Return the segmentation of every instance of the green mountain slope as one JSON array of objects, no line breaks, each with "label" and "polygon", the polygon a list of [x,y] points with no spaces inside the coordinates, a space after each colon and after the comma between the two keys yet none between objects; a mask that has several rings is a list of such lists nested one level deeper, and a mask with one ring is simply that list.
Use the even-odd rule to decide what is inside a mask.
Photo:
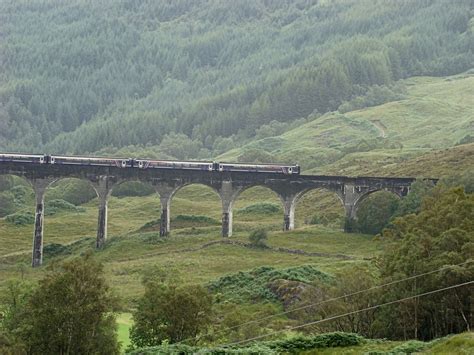
[{"label": "green mountain slope", "polygon": [[[63,2],[49,0],[38,2],[1,0],[0,8],[0,150],[13,150],[81,153],[102,151],[112,153],[123,146],[134,152],[147,146],[154,155],[181,158],[198,158],[214,156],[253,137],[259,127],[273,121],[288,123],[314,114],[332,111],[378,86],[379,103],[400,95],[395,84],[397,80],[417,75],[448,75],[463,72],[473,67],[474,31],[470,1],[386,1],[356,0],[318,1],[314,0],[240,1],[179,0],[170,2],[109,0],[97,2],[78,0]],[[178,142],[179,149],[171,147],[170,142]],[[367,125],[354,129],[369,129]]]},{"label": "green mountain slope", "polygon": [[[324,115],[278,136],[261,139],[221,155],[218,159],[236,161],[257,155],[255,151],[269,155],[274,161],[299,162],[304,172],[325,173],[339,173],[359,175],[368,170],[372,174],[384,174],[383,166],[401,162],[432,150],[452,147],[464,139],[468,140],[474,129],[474,74],[467,73],[443,78],[421,77],[408,79],[403,81],[407,88],[404,99],[387,103],[377,106],[342,114],[335,112]],[[404,173],[411,173],[405,169]]]}]

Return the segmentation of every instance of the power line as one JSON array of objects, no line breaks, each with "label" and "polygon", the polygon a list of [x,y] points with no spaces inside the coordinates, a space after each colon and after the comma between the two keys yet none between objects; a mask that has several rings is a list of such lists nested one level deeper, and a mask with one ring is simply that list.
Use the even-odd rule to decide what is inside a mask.
[{"label": "power line", "polygon": [[[348,297],[354,296],[362,293],[371,291],[403,282],[442,271],[442,270],[450,268],[450,267],[459,266],[472,262],[470,259],[461,263],[452,265],[446,265],[439,269],[411,276],[398,280],[393,281],[380,285],[374,286],[370,288],[361,290],[333,298],[325,300],[315,303],[299,307],[286,311],[271,315],[258,319],[252,320],[230,327],[225,328],[217,331],[213,334],[219,334],[223,332],[235,329],[247,325],[260,322],[301,310],[314,307],[323,304],[342,299]],[[182,343],[188,340],[191,340],[195,338],[187,338],[177,343]]]},{"label": "power line", "polygon": [[411,296],[377,305],[354,311],[334,316],[324,319],[307,323],[276,331],[241,341],[229,343],[223,345],[220,347],[226,347],[241,344],[273,335],[290,330],[294,330],[308,326],[318,324],[350,315],[359,313],[379,308],[384,306],[401,302],[411,299],[428,295],[444,291],[451,289],[468,285],[474,283],[474,281],[471,281],[463,283],[454,285],[440,289],[435,290]]},{"label": "power line", "polygon": [[358,291],[333,298],[325,300],[315,303],[299,307],[283,312],[264,317],[259,319],[246,322],[239,325],[224,329],[221,331],[227,330],[231,330],[247,324],[258,323],[264,320],[267,320],[279,316],[288,314],[297,311],[317,306],[326,303],[349,297],[374,290],[392,285],[406,281],[438,272],[450,267],[455,266],[459,266],[470,262],[471,261],[466,261],[459,264],[443,266],[442,268],[424,273],[416,275],[411,276],[403,279],[393,281],[380,285],[374,286],[370,288]]}]

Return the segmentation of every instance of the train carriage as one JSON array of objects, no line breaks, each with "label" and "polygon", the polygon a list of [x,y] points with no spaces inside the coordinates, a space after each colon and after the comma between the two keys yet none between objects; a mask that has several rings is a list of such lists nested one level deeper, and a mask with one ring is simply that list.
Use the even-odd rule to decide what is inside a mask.
[{"label": "train carriage", "polygon": [[84,165],[105,166],[125,168],[129,167],[133,167],[133,163],[132,159],[118,158],[89,157],[69,156],[61,156],[55,155],[50,157],[50,164],[67,165]]},{"label": "train carriage", "polygon": [[140,160],[135,160],[135,166],[141,169],[178,169],[193,170],[214,171],[214,163],[207,161],[202,162],[192,161],[182,161],[160,160]]},{"label": "train carriage", "polygon": [[298,174],[300,173],[300,169],[298,165],[288,166],[289,165],[266,164],[256,164],[234,163],[219,163],[218,170],[222,172],[225,171],[251,172],[260,172],[275,173],[279,173],[287,175]]},{"label": "train carriage", "polygon": [[28,154],[8,153],[4,153],[0,154],[0,161],[9,162],[19,162],[34,163],[43,164],[48,162],[48,156],[35,154]]}]

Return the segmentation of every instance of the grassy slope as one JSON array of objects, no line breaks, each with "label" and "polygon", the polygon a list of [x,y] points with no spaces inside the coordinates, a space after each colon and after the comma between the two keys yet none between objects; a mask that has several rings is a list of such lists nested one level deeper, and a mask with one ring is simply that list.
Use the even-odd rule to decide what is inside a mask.
[{"label": "grassy slope", "polygon": [[[404,161],[435,149],[444,149],[452,146],[474,129],[474,107],[472,100],[474,93],[474,74],[461,74],[444,78],[420,77],[404,80],[407,90],[406,99],[343,114],[330,113],[276,137],[267,138],[250,143],[240,148],[232,150],[220,156],[219,160],[234,160],[247,149],[252,148],[264,149],[282,160],[298,161],[304,169],[304,173],[337,173],[355,175],[360,175],[361,169],[374,174],[398,173],[396,170],[384,171],[384,166]],[[342,156],[344,148],[361,140],[378,141],[379,149]],[[382,138],[382,129],[386,137]],[[412,173],[406,170],[402,173]]]}]

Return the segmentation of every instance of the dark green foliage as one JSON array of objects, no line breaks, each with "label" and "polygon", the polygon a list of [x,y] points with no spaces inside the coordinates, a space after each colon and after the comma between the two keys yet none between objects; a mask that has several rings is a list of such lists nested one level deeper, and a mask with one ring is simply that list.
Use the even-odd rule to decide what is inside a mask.
[{"label": "dark green foliage", "polygon": [[[455,265],[471,259],[474,251],[474,195],[465,193],[462,188],[446,189],[439,185],[423,200],[421,211],[416,215],[412,214],[394,220],[392,227],[384,231],[383,236],[392,242],[381,259],[381,270],[384,280],[398,279],[438,269],[446,265]],[[453,333],[461,332],[472,327],[472,287],[468,286],[411,300],[398,306],[387,306],[378,313],[379,335],[399,339],[408,337],[427,340]],[[417,293],[421,293],[469,281],[474,278],[473,262],[458,266],[453,266],[418,280],[401,284],[386,290],[382,296],[380,302],[404,297]]]},{"label": "dark green foliage", "polygon": [[434,186],[432,182],[427,180],[418,180],[411,184],[410,189],[410,193],[402,198],[395,213],[394,212],[394,217],[408,215],[406,214],[416,213],[420,212],[422,201],[429,193]]},{"label": "dark green foliage", "polygon": [[357,110],[368,107],[380,105],[386,102],[394,101],[404,99],[403,91],[405,90],[399,87],[391,88],[390,87],[374,85],[375,86],[370,87],[366,94],[363,96],[358,96],[343,104],[337,109],[341,113],[345,113],[351,111]]},{"label": "dark green foliage", "polygon": [[63,200],[75,205],[79,205],[88,202],[97,196],[96,193],[89,182],[83,180],[73,179],[65,179],[61,180],[49,187],[46,196],[46,205],[48,205],[48,201],[53,200]]},{"label": "dark green foliage", "polygon": [[70,212],[81,213],[87,211],[82,207],[78,207],[64,200],[60,199],[55,199],[57,200],[52,200],[45,203],[45,216],[50,216],[56,214],[56,213],[65,211]]},{"label": "dark green foliage", "polygon": [[464,172],[455,174],[451,174],[441,179],[440,184],[449,187],[455,187],[462,186],[466,193],[474,193],[474,169],[470,168],[465,170]]},{"label": "dark green foliage", "polygon": [[218,293],[222,294],[222,300],[232,300],[238,302],[246,302],[250,301],[254,302],[267,301],[273,302],[277,301],[276,295],[269,289],[268,284],[272,281],[279,279],[297,281],[309,284],[315,280],[328,281],[332,278],[327,274],[322,272],[310,265],[298,266],[279,270],[272,267],[265,266],[254,269],[247,272],[240,272],[222,277],[208,284],[209,289],[214,293]]},{"label": "dark green foliage", "polygon": [[119,345],[117,341],[115,317],[113,313],[116,305],[116,299],[112,297],[103,277],[103,271],[102,266],[93,260],[90,254],[65,262],[53,269],[40,281],[39,286],[31,292],[26,294],[26,301],[22,303],[20,319],[14,327],[10,327],[11,331],[29,349],[28,354],[57,354],[61,353],[90,354],[119,354]]},{"label": "dark green foliage", "polygon": [[35,220],[35,216],[33,213],[29,212],[18,212],[7,216],[6,219],[7,222],[17,225],[23,225],[34,224]]},{"label": "dark green foliage", "polygon": [[236,213],[241,214],[268,214],[281,213],[281,206],[273,203],[261,202],[263,203],[256,203],[237,210],[236,209]]},{"label": "dark green foliage", "polygon": [[138,347],[151,346],[160,344],[166,340],[172,343],[178,342],[188,338],[193,338],[200,332],[206,329],[210,323],[212,308],[212,299],[208,292],[201,286],[188,285],[188,286],[177,286],[154,281],[145,283],[145,294],[138,300],[137,309],[133,314],[134,324],[130,331],[130,336],[133,346]]},{"label": "dark green foliage", "polygon": [[130,182],[126,182],[119,185],[113,188],[112,192],[112,196],[118,197],[137,196],[147,196],[152,194],[156,191],[149,185],[144,184],[139,182],[132,181]]},{"label": "dark green foliage", "polygon": [[380,233],[388,224],[391,218],[397,209],[398,208],[399,200],[396,196],[388,192],[377,192],[372,194],[359,204],[360,206],[357,211],[357,227],[359,231],[363,233],[374,234]]},{"label": "dark green foliage", "polygon": [[249,239],[251,246],[258,248],[263,248],[267,247],[266,243],[267,239],[267,232],[263,229],[257,229],[259,230],[252,231],[249,236]]},{"label": "dark green foliage", "polygon": [[229,354],[270,354],[293,353],[298,353],[305,350],[354,346],[364,343],[364,338],[356,334],[336,332],[332,333],[323,334],[312,336],[298,336],[283,340],[269,341],[262,341],[248,345],[210,348],[206,347],[194,347],[182,344],[178,345],[166,345],[149,348],[139,349],[129,352],[129,354],[168,354],[172,353],[187,354],[201,353],[218,355]]},{"label": "dark green foliage", "polygon": [[175,3],[146,1],[132,4],[127,2],[75,0],[71,2],[46,1],[39,4],[23,1],[2,3],[0,10],[5,14],[0,50],[2,54],[0,94],[0,150],[21,150],[76,153],[103,151],[115,152],[122,146],[133,152],[151,152],[162,157],[193,158],[215,155],[234,146],[255,135],[267,137],[284,129],[279,123],[288,123],[345,107],[357,108],[399,98],[394,82],[398,79],[416,75],[445,75],[463,72],[473,66],[471,49],[473,34],[469,0],[460,0],[450,7],[443,1],[422,2],[405,0],[387,3],[367,0],[338,2],[296,1],[251,1],[235,2],[179,1]]}]

